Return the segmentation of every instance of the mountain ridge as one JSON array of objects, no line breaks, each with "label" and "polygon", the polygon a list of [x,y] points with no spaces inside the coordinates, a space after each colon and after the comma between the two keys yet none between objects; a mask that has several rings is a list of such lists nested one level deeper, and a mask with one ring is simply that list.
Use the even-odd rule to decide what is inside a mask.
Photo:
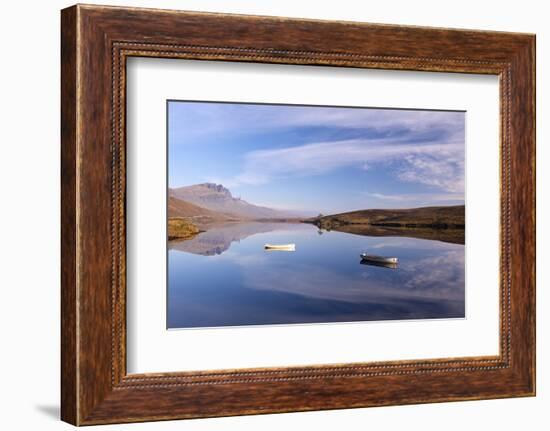
[{"label": "mountain ridge", "polygon": [[234,215],[220,212],[212,211],[189,202],[170,196],[168,198],[168,218],[186,218],[188,219],[198,226],[202,226],[213,223],[226,222],[240,220],[240,218]]},{"label": "mountain ridge", "polygon": [[174,188],[169,188],[169,196],[205,209],[211,211],[245,219],[279,219],[288,218],[291,214],[286,212],[252,204],[240,198],[234,197],[230,191],[221,184],[211,183],[202,183],[193,185]]}]

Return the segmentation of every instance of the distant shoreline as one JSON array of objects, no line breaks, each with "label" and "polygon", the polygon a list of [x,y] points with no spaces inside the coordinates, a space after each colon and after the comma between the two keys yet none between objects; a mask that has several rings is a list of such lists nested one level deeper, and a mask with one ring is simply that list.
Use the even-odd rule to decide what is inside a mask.
[{"label": "distant shoreline", "polygon": [[331,215],[321,215],[317,217],[305,220],[302,222],[316,225],[319,229],[328,231],[332,230],[361,235],[378,236],[410,236],[425,239],[432,239],[461,244],[465,244],[465,205],[451,206],[428,207],[405,209],[381,209],[361,210]]},{"label": "distant shoreline", "polygon": [[170,195],[168,203],[168,240],[181,240],[190,239],[216,225],[232,223],[300,223],[312,224],[325,231],[332,230],[360,235],[383,236],[406,236],[465,244],[465,205],[441,206],[401,209],[366,209],[328,215],[320,214],[316,217],[302,217],[278,213],[266,207],[259,207],[234,197],[224,186],[207,183],[171,190],[171,193],[187,193],[192,202]]},{"label": "distant shoreline", "polygon": [[457,205],[455,206],[443,206],[425,207],[405,209],[373,209],[359,210],[330,215],[320,215],[314,218],[303,220],[307,223],[312,223],[321,228],[332,228],[347,225],[364,225],[393,228],[421,228],[444,229],[465,229],[465,205]]}]

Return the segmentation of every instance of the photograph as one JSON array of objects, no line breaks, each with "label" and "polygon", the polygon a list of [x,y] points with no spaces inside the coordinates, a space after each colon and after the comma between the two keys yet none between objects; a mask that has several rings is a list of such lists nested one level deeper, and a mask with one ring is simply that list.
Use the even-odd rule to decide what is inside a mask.
[{"label": "photograph", "polygon": [[120,0],[99,5],[43,2],[7,2],[4,8],[7,50],[3,97],[10,117],[3,124],[5,157],[6,217],[5,311],[1,313],[8,338],[6,371],[9,406],[5,429],[66,429],[69,425],[164,430],[200,429],[276,430],[288,428],[329,430],[397,429],[439,431],[442,423],[460,431],[491,422],[500,431],[523,429],[526,423],[547,423],[549,399],[539,387],[550,386],[549,373],[540,374],[548,338],[537,286],[545,285],[544,224],[550,193],[537,194],[537,184],[550,184],[550,172],[536,143],[550,111],[541,87],[549,88],[543,53],[550,52],[550,31],[542,2],[502,3],[462,2],[451,9],[436,2],[293,2],[164,2]]},{"label": "photograph", "polygon": [[466,112],[458,111],[393,108],[302,105],[182,100],[167,100],[167,329],[174,329],[432,319],[465,319],[465,146]]}]

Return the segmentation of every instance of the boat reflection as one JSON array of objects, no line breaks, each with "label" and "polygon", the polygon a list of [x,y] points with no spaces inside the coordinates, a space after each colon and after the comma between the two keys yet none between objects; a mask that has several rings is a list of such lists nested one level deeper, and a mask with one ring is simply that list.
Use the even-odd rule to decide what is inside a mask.
[{"label": "boat reflection", "polygon": [[360,262],[361,265],[375,266],[380,267],[392,269],[397,269],[398,267],[398,263],[394,263],[388,262],[389,263],[383,262],[379,262],[362,259]]},{"label": "boat reflection", "polygon": [[[319,235],[313,224],[273,223],[254,222],[211,227],[188,241],[169,241],[167,327],[172,328],[192,328],[230,326],[376,321],[412,319],[432,319],[463,318],[465,314],[465,282],[464,245],[440,241],[401,237],[373,237],[333,231]],[[361,262],[371,267],[357,266],[362,251],[370,257],[398,258],[398,266],[385,262]],[[296,252],[265,252],[265,243],[280,245],[295,244]]]}]

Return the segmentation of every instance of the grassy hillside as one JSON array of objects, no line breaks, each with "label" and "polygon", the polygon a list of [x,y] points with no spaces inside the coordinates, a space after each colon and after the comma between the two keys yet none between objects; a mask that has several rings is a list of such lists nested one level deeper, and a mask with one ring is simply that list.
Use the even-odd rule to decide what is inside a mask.
[{"label": "grassy hillside", "polygon": [[365,225],[396,228],[403,227],[446,229],[463,229],[465,224],[465,208],[463,204],[458,206],[429,207],[406,209],[377,209],[361,210],[338,214],[317,217],[306,221],[315,224],[321,228],[333,228],[345,225]]},{"label": "grassy hillside", "polygon": [[168,218],[168,240],[179,239],[188,239],[192,238],[200,232],[199,228],[195,225],[187,218]]},{"label": "grassy hillside", "polygon": [[202,226],[213,223],[225,222],[238,220],[239,218],[230,214],[222,213],[210,210],[174,197],[170,196],[168,200],[168,218],[187,218],[193,223],[199,226]]},{"label": "grassy hillside", "polygon": [[406,209],[377,209],[361,210],[338,214],[317,217],[302,221],[314,224],[321,229],[340,231],[359,235],[378,236],[404,236],[425,239],[429,239],[460,244],[465,244],[465,205],[457,206],[429,207]]}]

